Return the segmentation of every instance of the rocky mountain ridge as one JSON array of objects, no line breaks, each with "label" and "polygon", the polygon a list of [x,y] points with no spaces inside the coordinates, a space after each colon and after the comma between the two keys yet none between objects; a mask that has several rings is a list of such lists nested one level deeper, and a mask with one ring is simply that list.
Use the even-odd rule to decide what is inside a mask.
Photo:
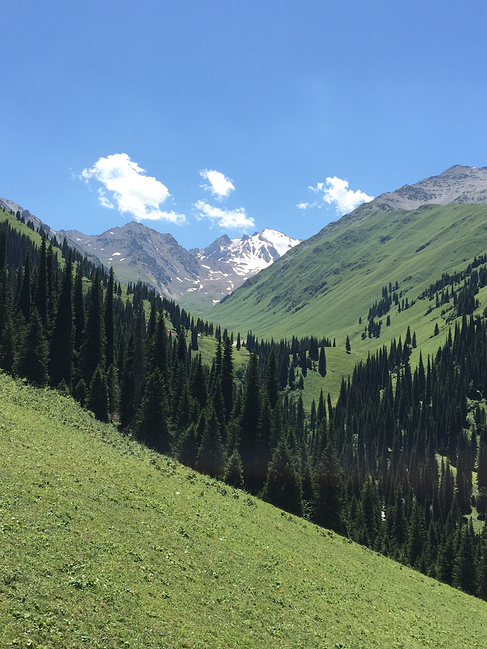
[{"label": "rocky mountain ridge", "polygon": [[442,173],[422,180],[412,185],[405,185],[395,191],[383,193],[367,205],[382,205],[397,209],[413,210],[426,204],[434,204],[445,205],[454,203],[459,204],[487,204],[487,167],[474,167],[454,165]]},{"label": "rocky mountain ridge", "polygon": [[117,278],[124,283],[140,280],[152,285],[163,295],[176,300],[196,313],[209,308],[228,295],[247,279],[266,267],[300,241],[270,229],[234,239],[224,235],[204,249],[195,249],[188,251],[178,244],[172,235],[160,233],[137,222],[131,222],[121,227],[115,227],[99,235],[87,235],[75,230],[60,230],[58,236],[65,237],[84,252],[107,266],[113,265]]}]

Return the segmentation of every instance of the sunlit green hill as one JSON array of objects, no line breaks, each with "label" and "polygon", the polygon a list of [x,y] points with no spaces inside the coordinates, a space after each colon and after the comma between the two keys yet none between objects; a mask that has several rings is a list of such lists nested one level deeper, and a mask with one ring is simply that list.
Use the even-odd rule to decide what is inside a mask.
[{"label": "sunlit green hill", "polygon": [[99,423],[70,400],[53,391],[34,389],[0,374],[0,646],[57,648],[106,647],[158,648],[311,647],[349,648],[386,647],[485,647],[487,643],[487,604],[395,563],[353,543],[198,474],[121,436],[114,428]]},{"label": "sunlit green hill", "polygon": [[[370,307],[380,299],[383,286],[397,283],[402,297],[414,302],[423,290],[444,273],[464,269],[475,257],[487,251],[487,205],[426,205],[412,211],[396,210],[373,203],[361,206],[351,214],[327,226],[316,235],[290,251],[268,268],[249,280],[220,305],[207,314],[214,321],[233,330],[252,331],[260,337],[277,339],[290,336],[323,335],[342,341],[346,335],[359,336],[362,329],[358,324],[359,318],[366,319]],[[427,306],[402,316],[400,329],[403,334],[408,325],[418,328]],[[396,319],[396,309],[391,312],[392,327]]]}]

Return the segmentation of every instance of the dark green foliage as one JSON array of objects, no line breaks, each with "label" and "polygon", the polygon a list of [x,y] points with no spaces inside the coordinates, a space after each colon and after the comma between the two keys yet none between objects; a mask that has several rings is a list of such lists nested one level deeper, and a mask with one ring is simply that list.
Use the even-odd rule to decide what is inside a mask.
[{"label": "dark green foliage", "polygon": [[267,476],[267,480],[262,493],[263,498],[274,505],[297,515],[302,515],[302,490],[298,472],[295,464],[291,458],[285,442],[281,439],[272,457]]},{"label": "dark green foliage", "polygon": [[157,367],[149,376],[146,383],[145,389],[138,412],[136,426],[136,431],[137,437],[147,445],[161,452],[168,452],[170,447],[169,435],[167,421],[167,412],[165,406],[165,399],[163,379],[159,369]]},{"label": "dark green foliage", "polygon": [[318,368],[319,374],[323,377],[327,376],[326,375],[327,368],[326,367],[326,359],[325,350],[323,346],[320,348],[319,359]]},{"label": "dark green foliage", "polygon": [[477,584],[476,583],[475,546],[474,534],[471,520],[469,524],[463,524],[459,529],[457,533],[456,546],[456,555],[453,563],[452,578],[452,586],[459,588],[471,594],[475,593]]},{"label": "dark green foliage", "polygon": [[36,308],[35,307],[30,315],[30,320],[28,324],[24,326],[23,330],[19,335],[16,354],[13,369],[16,374],[25,378],[34,385],[41,386],[46,385],[48,378],[48,370],[49,350],[47,340],[42,323]]},{"label": "dark green foliage", "polygon": [[487,489],[484,487],[482,487],[479,492],[476,498],[476,507],[478,514],[478,518],[481,520],[485,520],[487,512]]},{"label": "dark green foliage", "polygon": [[106,351],[106,341],[104,323],[103,294],[103,290],[100,277],[98,271],[96,271],[92,286],[89,295],[89,304],[85,327],[83,335],[83,340],[81,352],[82,364],[82,375],[88,385],[91,381],[91,379],[97,366],[105,367]]},{"label": "dark green foliage", "polygon": [[323,526],[334,530],[339,533],[344,533],[344,526],[342,518],[343,496],[343,488],[341,471],[339,465],[333,445],[329,443],[323,452],[315,468],[312,480],[313,492],[313,520],[317,523]]},{"label": "dark green foliage", "polygon": [[107,379],[102,365],[100,364],[96,368],[91,381],[88,395],[87,404],[88,409],[92,411],[97,419],[105,422],[109,420],[109,403]]},{"label": "dark green foliage", "polygon": [[74,367],[73,363],[74,343],[74,326],[73,293],[72,263],[71,254],[69,253],[65,269],[53,331],[51,340],[50,361],[50,365],[49,369],[52,385],[57,386],[62,380],[71,389]]},{"label": "dark green foliage", "polygon": [[243,471],[242,462],[238,451],[234,451],[229,457],[225,468],[224,477],[225,482],[233,487],[242,489],[244,487],[243,476]]},{"label": "dark green foliage", "polygon": [[87,397],[87,387],[85,382],[83,378],[81,378],[76,385],[74,391],[74,396],[77,401],[84,407]]},{"label": "dark green foliage", "polygon": [[210,405],[205,414],[205,421],[203,433],[197,456],[195,465],[198,471],[205,473],[213,477],[222,477],[225,465],[225,460],[224,449],[221,438],[221,431],[220,424],[214,409]]}]

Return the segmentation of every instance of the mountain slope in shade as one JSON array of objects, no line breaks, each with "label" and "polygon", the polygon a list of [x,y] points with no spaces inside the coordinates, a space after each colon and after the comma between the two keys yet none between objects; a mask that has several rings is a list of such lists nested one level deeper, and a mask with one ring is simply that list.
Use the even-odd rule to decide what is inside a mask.
[{"label": "mountain slope in shade", "polygon": [[382,288],[390,282],[397,282],[404,297],[416,300],[420,292],[444,273],[464,268],[476,255],[485,254],[487,243],[487,168],[453,166],[442,174],[382,195],[322,229],[319,233],[295,247],[268,268],[249,280],[211,312],[211,319],[230,329],[251,330],[260,337],[273,338],[311,335],[341,336],[344,331],[353,330],[360,318],[366,320],[369,308],[381,298]]},{"label": "mountain slope in shade", "polygon": [[151,285],[163,295],[175,300],[195,313],[209,308],[229,294],[247,279],[270,264],[299,241],[270,229],[237,239],[231,239],[225,234],[205,249],[186,250],[169,234],[162,234],[137,222],[131,222],[122,227],[113,228],[99,235],[86,235],[76,230],[60,230],[58,236],[64,236],[89,255],[98,259],[107,267],[113,265],[118,280],[124,283],[140,280]]}]

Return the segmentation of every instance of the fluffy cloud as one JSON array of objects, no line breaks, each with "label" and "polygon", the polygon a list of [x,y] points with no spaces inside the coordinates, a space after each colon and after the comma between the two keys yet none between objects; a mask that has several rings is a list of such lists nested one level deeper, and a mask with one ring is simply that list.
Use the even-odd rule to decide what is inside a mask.
[{"label": "fluffy cloud", "polygon": [[234,210],[223,210],[217,207],[212,206],[200,200],[194,205],[198,213],[197,215],[198,221],[206,218],[223,228],[232,229],[239,229],[244,230],[248,228],[254,228],[255,224],[254,219],[248,216],[244,208],[238,208]]},{"label": "fluffy cloud", "polygon": [[231,180],[225,177],[221,172],[214,170],[205,170],[200,171],[201,177],[209,181],[209,185],[201,186],[208,190],[219,200],[227,197],[235,188]]},{"label": "fluffy cloud", "polygon": [[[328,204],[335,205],[338,213],[342,215],[351,212],[362,203],[371,201],[375,197],[367,195],[364,191],[358,190],[354,191],[349,188],[349,182],[335,176],[326,178],[326,182],[320,182],[314,187],[310,186],[309,189],[316,193]],[[316,202],[311,204],[303,202],[296,206],[301,209],[318,206]]]},{"label": "fluffy cloud", "polygon": [[[154,177],[144,175],[145,171],[125,153],[100,158],[93,167],[84,169],[80,176],[86,180],[95,179],[104,186],[98,190],[99,202],[105,207],[112,209],[116,206],[121,213],[127,213],[137,220],[160,220],[177,224],[181,224],[186,221],[186,217],[173,211],[161,211],[160,206],[170,195],[166,186]],[[110,192],[113,202],[107,197],[106,192]]]}]

